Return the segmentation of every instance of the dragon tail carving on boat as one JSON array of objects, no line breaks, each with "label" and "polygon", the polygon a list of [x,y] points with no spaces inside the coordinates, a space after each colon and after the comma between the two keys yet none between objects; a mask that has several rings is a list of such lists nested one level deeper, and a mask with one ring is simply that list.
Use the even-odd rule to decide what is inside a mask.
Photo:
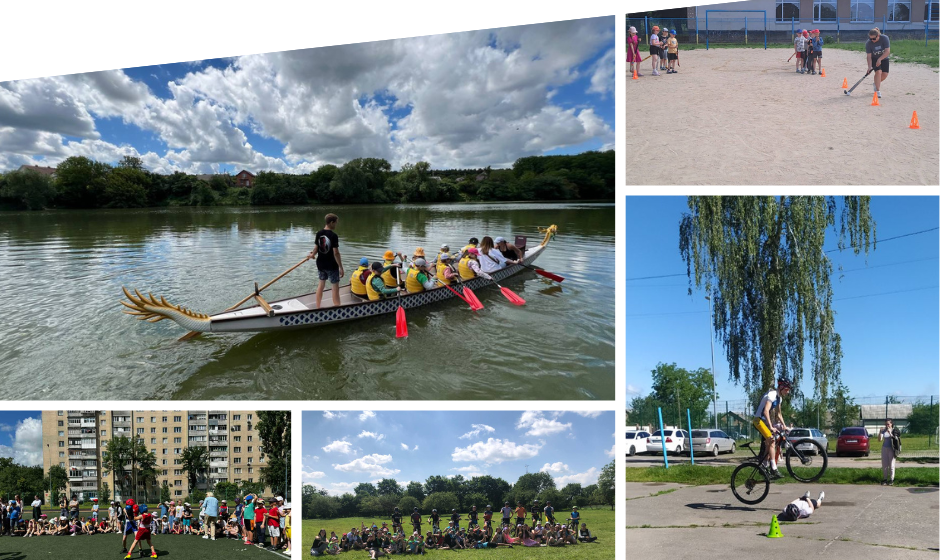
[{"label": "dragon tail carving on boat", "polygon": [[210,318],[207,314],[195,312],[184,307],[168,303],[164,297],[157,298],[149,293],[145,296],[135,289],[133,293],[122,287],[124,293],[128,300],[120,303],[129,309],[122,312],[136,317],[140,320],[156,323],[164,319],[171,319],[183,327],[191,331],[202,332],[209,332],[211,323]]}]

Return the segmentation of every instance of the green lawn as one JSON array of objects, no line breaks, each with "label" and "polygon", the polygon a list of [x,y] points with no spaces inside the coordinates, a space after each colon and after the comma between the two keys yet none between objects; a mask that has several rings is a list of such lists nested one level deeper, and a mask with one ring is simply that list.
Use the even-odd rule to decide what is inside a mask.
[{"label": "green lawn", "polygon": [[[73,537],[45,536],[28,538],[0,537],[0,560],[22,560],[40,558],[52,558],[74,560],[99,560],[103,557],[121,558],[121,536],[112,534]],[[272,552],[245,545],[239,540],[227,539],[205,540],[200,537],[176,535],[155,535],[152,541],[159,557],[179,560],[225,558],[234,558],[252,560],[272,560],[278,557],[289,558],[284,554]],[[133,557],[138,558],[138,553],[135,549]]]},{"label": "green lawn", "polygon": [[[630,482],[672,482],[693,485],[722,484],[728,485],[735,466],[714,466],[679,464],[667,468],[661,466],[651,467],[627,467],[625,481]],[[881,484],[881,468],[834,468],[830,467],[818,482],[824,484]],[[940,470],[920,467],[897,467],[895,473],[895,484],[902,486],[940,486]],[[781,472],[788,475],[775,483],[799,483],[787,474],[785,467],[781,466]]]},{"label": "green lawn", "polygon": [[[476,550],[472,549],[458,551],[461,557],[465,559],[486,558],[491,560],[494,554],[506,560],[530,559],[535,557],[548,559],[565,560],[570,558],[608,560],[615,556],[615,511],[608,509],[586,509],[582,510],[581,517],[598,540],[593,543],[584,543],[562,547],[541,547],[537,549],[520,546],[511,549],[502,547],[495,551],[487,549]],[[314,539],[321,528],[326,530],[328,535],[333,530],[338,536],[363,523],[370,527],[373,523],[381,526],[383,519],[357,518],[345,518],[303,521],[303,546],[301,552],[307,555]],[[365,551],[354,551],[340,555],[361,560],[369,558]],[[449,557],[450,550],[432,550],[427,553],[428,558],[441,557]],[[567,519],[567,512],[557,512],[556,519]],[[405,529],[410,528],[410,521],[404,520]],[[466,514],[463,519],[462,523],[466,523]]]},{"label": "green lawn", "polygon": [[[928,65],[933,68],[940,66],[940,47],[937,40],[932,40],[925,44],[924,40],[898,40],[891,42],[891,53],[890,58],[891,62],[919,63]],[[823,52],[828,48],[861,52],[865,51],[865,42],[847,43],[824,43]],[[741,44],[722,44],[710,43],[708,48],[713,49],[741,48],[764,49],[763,43],[755,42],[747,45]],[[704,39],[698,44],[680,44],[680,51],[701,50],[706,49]],[[767,47],[777,49],[793,49],[793,43],[768,43]]]}]

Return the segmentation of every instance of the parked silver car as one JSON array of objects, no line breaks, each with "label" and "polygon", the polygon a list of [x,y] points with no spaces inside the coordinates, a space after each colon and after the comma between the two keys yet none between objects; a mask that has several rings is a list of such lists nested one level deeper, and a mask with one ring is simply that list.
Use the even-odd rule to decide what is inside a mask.
[{"label": "parked silver car", "polygon": [[726,452],[730,453],[734,453],[736,449],[736,445],[735,440],[721,430],[709,429],[697,429],[691,431],[692,450],[697,454],[709,454],[713,456]]},{"label": "parked silver car", "polygon": [[[812,439],[819,443],[822,448],[828,453],[828,439],[820,430],[813,428],[792,428],[789,433],[787,438],[790,443],[804,439]],[[818,450],[813,446],[809,444],[804,444],[797,447],[802,451],[812,453],[814,453]]]}]

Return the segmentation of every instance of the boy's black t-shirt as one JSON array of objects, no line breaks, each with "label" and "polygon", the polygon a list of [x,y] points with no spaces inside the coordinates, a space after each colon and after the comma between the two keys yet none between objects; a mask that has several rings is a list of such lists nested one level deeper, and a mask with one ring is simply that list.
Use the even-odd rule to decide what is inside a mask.
[{"label": "boy's black t-shirt", "polygon": [[474,510],[471,510],[468,514],[470,520],[476,521],[477,519],[478,512]]},{"label": "boy's black t-shirt", "polygon": [[316,262],[318,270],[339,270],[333,250],[339,247],[339,240],[337,235],[332,230],[322,229],[316,233],[315,239],[315,243],[317,250],[317,257]]},{"label": "boy's black t-shirt", "polygon": [[451,516],[451,520],[456,524],[460,517],[459,514],[455,513],[454,512]]},{"label": "boy's black t-shirt", "polygon": [[420,514],[418,513],[413,513],[411,516],[411,521],[420,524],[421,518]]},{"label": "boy's black t-shirt", "polygon": [[393,524],[401,524],[402,515],[399,513],[393,513],[392,516],[392,520]]},{"label": "boy's black t-shirt", "polygon": [[431,516],[430,516],[434,525],[438,525],[440,517],[439,514],[436,514],[432,513]]}]

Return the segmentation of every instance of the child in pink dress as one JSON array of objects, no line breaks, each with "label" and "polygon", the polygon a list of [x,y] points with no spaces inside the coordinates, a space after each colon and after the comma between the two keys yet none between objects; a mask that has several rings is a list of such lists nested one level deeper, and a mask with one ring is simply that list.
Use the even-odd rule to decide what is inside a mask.
[{"label": "child in pink dress", "polygon": [[632,75],[635,70],[638,76],[642,76],[639,72],[639,65],[641,61],[639,50],[639,43],[640,39],[638,35],[635,27],[631,26],[628,31],[627,44],[627,61],[629,64],[629,73]]}]

